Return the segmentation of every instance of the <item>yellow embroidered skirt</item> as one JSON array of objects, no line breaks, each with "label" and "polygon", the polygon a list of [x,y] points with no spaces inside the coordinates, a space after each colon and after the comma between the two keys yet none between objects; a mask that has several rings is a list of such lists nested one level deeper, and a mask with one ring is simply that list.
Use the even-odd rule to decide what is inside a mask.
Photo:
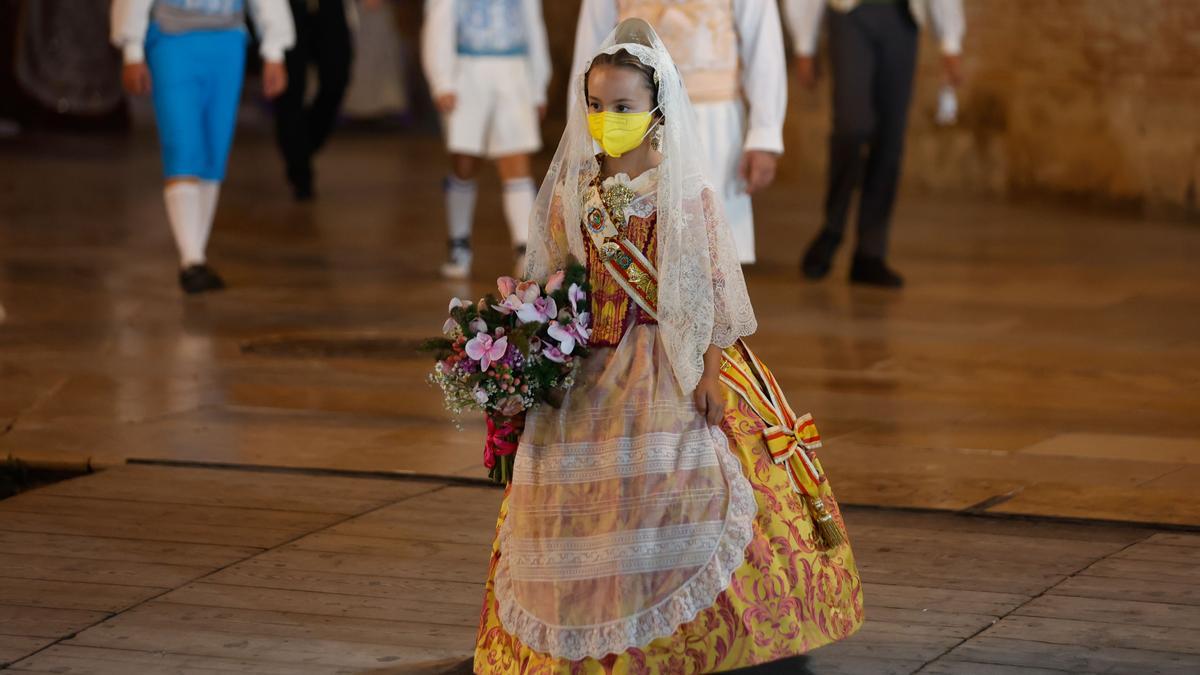
[{"label": "yellow embroidered skirt", "polygon": [[[711,673],[754,665],[804,653],[853,634],[864,621],[860,579],[849,543],[825,550],[816,541],[813,518],[799,495],[792,490],[784,468],[772,462],[762,435],[764,423],[733,390],[726,389],[727,411],[722,428],[730,440],[729,445],[753,487],[757,508],[752,538],[745,552],[745,562],[735,571],[728,587],[718,595],[714,604],[667,637],[657,639],[642,647],[596,659],[570,661],[535,652],[506,631],[499,618],[499,607],[493,589],[500,554],[499,539],[494,540],[473,667],[477,674],[540,674]],[[827,482],[821,485],[821,496],[840,524],[841,513]],[[507,493],[501,504],[497,532],[507,516],[509,501]]]}]

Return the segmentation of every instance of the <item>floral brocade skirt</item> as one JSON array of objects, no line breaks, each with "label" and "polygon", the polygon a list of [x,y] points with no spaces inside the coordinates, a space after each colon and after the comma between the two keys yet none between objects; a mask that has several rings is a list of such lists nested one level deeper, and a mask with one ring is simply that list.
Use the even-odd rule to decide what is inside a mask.
[{"label": "floral brocade skirt", "polygon": [[[744,562],[734,571],[729,584],[706,609],[668,635],[622,653],[573,661],[534,651],[508,632],[500,620],[500,606],[494,591],[501,551],[499,536],[494,540],[474,660],[475,673],[505,675],[544,674],[709,673],[741,668],[801,654],[851,635],[864,623],[861,583],[849,543],[826,549],[819,544],[810,510],[791,486],[784,467],[773,463],[762,435],[765,424],[742,398],[726,387],[726,415],[720,427],[728,439],[728,451],[733,454],[752,487],[757,510]],[[613,361],[613,349],[595,349],[577,387]],[[824,482],[820,495],[839,524],[842,517],[828,482]],[[500,507],[497,532],[508,516],[511,497],[507,491]],[[633,332],[654,331],[656,327],[637,327]]]}]

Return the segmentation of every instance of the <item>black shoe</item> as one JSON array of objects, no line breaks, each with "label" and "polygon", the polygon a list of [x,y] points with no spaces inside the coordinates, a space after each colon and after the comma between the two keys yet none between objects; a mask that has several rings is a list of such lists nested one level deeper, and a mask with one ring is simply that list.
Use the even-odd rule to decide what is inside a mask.
[{"label": "black shoe", "polygon": [[315,192],[312,183],[311,182],[293,183],[292,187],[294,200],[298,202],[305,202],[312,201],[315,197]]},{"label": "black shoe", "polygon": [[801,269],[805,277],[815,280],[824,278],[830,271],[832,258],[841,241],[841,236],[823,229],[811,243],[801,262]]},{"label": "black shoe", "polygon": [[199,264],[190,266],[180,271],[179,276],[179,284],[186,294],[195,294],[224,289],[225,285],[222,279],[206,265]]},{"label": "black shoe", "polygon": [[315,196],[313,170],[309,167],[303,167],[294,169],[289,168],[287,172],[287,180],[292,189],[294,199],[299,202],[311,201]]},{"label": "black shoe", "polygon": [[901,288],[904,284],[903,278],[893,270],[886,265],[882,258],[870,256],[855,255],[850,272],[850,281],[854,283],[889,288]]}]

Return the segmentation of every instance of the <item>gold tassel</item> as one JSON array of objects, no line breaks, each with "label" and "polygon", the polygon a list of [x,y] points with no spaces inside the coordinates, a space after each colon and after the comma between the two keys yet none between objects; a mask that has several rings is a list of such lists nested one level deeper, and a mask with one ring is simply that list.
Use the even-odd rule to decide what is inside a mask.
[{"label": "gold tassel", "polygon": [[820,541],[824,544],[825,548],[834,548],[846,543],[846,539],[836,520],[826,508],[822,499],[818,497],[806,496],[805,498],[812,513],[815,527],[815,533]]}]

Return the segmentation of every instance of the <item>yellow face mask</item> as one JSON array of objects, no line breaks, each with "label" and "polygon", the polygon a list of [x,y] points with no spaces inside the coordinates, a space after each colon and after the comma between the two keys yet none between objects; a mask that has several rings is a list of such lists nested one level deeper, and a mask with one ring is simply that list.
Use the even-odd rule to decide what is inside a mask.
[{"label": "yellow face mask", "polygon": [[608,112],[593,112],[588,114],[588,124],[590,135],[599,144],[606,154],[616,158],[640,146],[651,128],[655,109],[648,112],[630,113]]}]

